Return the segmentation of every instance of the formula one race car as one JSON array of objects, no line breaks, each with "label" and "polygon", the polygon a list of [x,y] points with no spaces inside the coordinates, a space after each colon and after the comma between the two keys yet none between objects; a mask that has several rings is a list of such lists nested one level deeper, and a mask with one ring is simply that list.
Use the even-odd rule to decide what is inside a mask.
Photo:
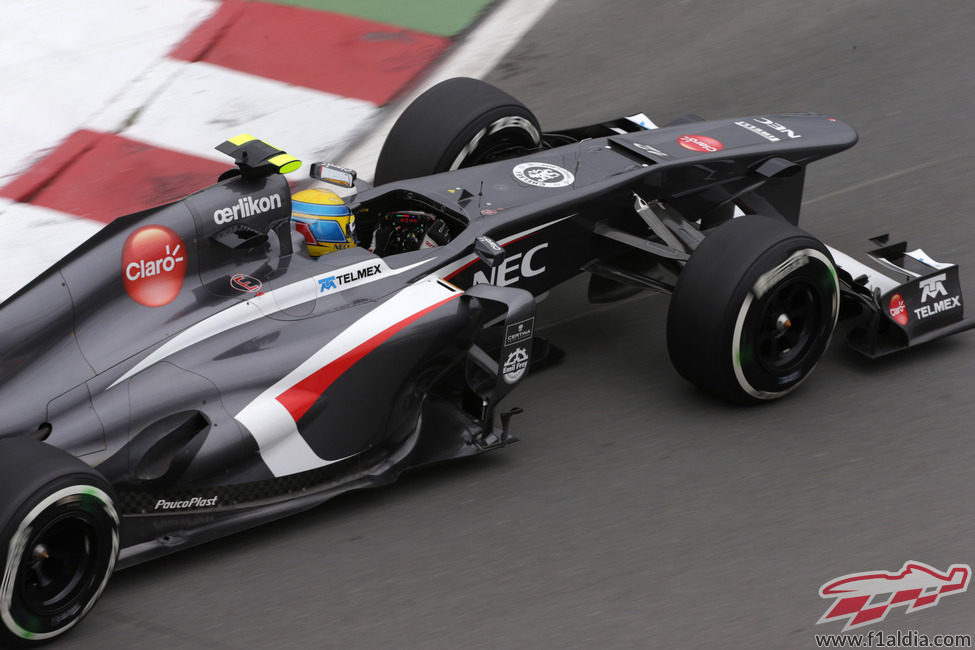
[{"label": "formula one race car", "polygon": [[29,643],[62,635],[88,612],[116,569],[306,509],[344,491],[391,482],[404,470],[505,446],[514,409],[501,413],[499,403],[525,376],[543,352],[535,337],[535,298],[573,275],[589,273],[589,299],[607,303],[646,289],[671,294],[666,333],[671,359],[681,375],[709,393],[737,402],[759,402],[785,396],[807,377],[826,348],[840,313],[857,319],[848,342],[871,358],[966,329],[957,268],[885,240],[869,255],[883,272],[825,245],[797,227],[805,166],[856,143],[854,129],[833,118],[810,114],[763,115],[713,121],[688,118],[658,129],[643,115],[547,134],[524,105],[487,83],[455,78],[433,87],[407,108],[384,143],[373,186],[356,181],[354,172],[324,162],[312,166],[312,177],[347,189],[346,200],[298,204],[282,174],[299,164],[284,152],[251,137],[237,137],[218,147],[238,163],[214,185],[175,203],[119,218],[0,306],[0,643]]}]

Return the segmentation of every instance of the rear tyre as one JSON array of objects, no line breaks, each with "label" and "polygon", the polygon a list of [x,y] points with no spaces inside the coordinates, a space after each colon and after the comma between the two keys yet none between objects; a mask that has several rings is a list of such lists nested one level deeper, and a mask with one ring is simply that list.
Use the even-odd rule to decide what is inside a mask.
[{"label": "rear tyre", "polygon": [[667,331],[668,349],[674,368],[687,380],[713,395],[736,403],[756,403],[780,398],[795,389],[811,372],[827,347],[838,316],[840,291],[836,271],[827,248],[820,241],[779,218],[749,215],[726,222],[709,234],[693,254],[680,275],[668,310]]},{"label": "rear tyre", "polygon": [[0,590],[0,646],[27,645],[52,639],[68,631],[86,615],[101,594],[114,568],[119,548],[119,520],[111,487],[99,473],[63,451],[31,439],[15,438],[0,441]]},{"label": "rear tyre", "polygon": [[477,79],[453,78],[431,87],[412,102],[395,123],[385,141],[377,163],[374,181],[376,185],[443,172],[522,155],[537,149],[542,142],[538,119],[519,101],[498,88]]}]

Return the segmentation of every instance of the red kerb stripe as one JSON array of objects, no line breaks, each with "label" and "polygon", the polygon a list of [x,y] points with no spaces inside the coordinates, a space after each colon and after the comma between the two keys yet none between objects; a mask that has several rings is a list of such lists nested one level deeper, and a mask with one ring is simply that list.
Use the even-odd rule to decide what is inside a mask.
[{"label": "red kerb stripe", "polygon": [[171,57],[189,61],[201,61],[342,96],[360,98],[382,106],[441,54],[452,41],[446,38],[350,16],[299,7],[257,1],[225,0],[217,12],[195,30],[170,53]]}]

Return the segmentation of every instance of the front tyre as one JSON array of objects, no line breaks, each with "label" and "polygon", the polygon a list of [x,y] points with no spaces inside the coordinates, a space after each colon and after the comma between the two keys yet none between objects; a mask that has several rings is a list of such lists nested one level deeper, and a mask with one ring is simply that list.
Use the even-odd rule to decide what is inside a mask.
[{"label": "front tyre", "polygon": [[668,350],[675,369],[687,380],[713,395],[736,403],[754,403],[780,398],[795,389],[811,372],[827,347],[838,317],[840,292],[836,271],[827,248],[820,241],[779,218],[748,215],[724,223],[708,235],[688,261],[679,278],[668,311],[667,332]]},{"label": "front tyre", "polygon": [[102,476],[79,460],[60,450],[31,439],[15,438],[0,441],[0,561],[2,568],[0,587],[0,646],[23,645],[49,640],[66,632],[85,616],[103,591],[114,568],[119,548],[119,520],[111,487]]}]

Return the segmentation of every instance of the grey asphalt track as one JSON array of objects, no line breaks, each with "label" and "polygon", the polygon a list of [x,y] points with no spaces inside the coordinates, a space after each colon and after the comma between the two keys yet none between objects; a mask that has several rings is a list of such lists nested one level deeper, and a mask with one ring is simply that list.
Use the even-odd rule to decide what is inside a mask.
[{"label": "grey asphalt track", "polygon": [[[333,648],[814,648],[814,633],[839,632],[840,624],[815,625],[830,603],[818,596],[819,585],[846,573],[898,569],[910,559],[944,569],[953,563],[975,564],[975,490],[971,485],[975,455],[975,332],[870,363],[846,350],[839,335],[811,379],[785,401],[760,408],[730,408],[698,394],[669,367],[664,335],[667,299],[647,294],[616,305],[586,308],[584,282],[573,282],[556,292],[543,308],[544,334],[569,351],[563,364],[531,377],[509,401],[527,410],[513,422],[522,442],[506,450],[409,476],[393,487],[342,497],[316,511],[118,574],[95,610],[59,647],[102,648],[328,647]],[[488,78],[535,108],[545,127],[556,128],[642,111],[664,122],[690,111],[706,117],[812,110],[836,115],[857,127],[862,139],[855,148],[810,168],[801,225],[843,251],[865,250],[868,237],[888,231],[940,259],[961,263],[963,281],[975,306],[975,5],[969,0],[816,0],[561,1]],[[907,615],[898,607],[876,629],[975,634],[975,590],[943,599],[937,607]]]}]

